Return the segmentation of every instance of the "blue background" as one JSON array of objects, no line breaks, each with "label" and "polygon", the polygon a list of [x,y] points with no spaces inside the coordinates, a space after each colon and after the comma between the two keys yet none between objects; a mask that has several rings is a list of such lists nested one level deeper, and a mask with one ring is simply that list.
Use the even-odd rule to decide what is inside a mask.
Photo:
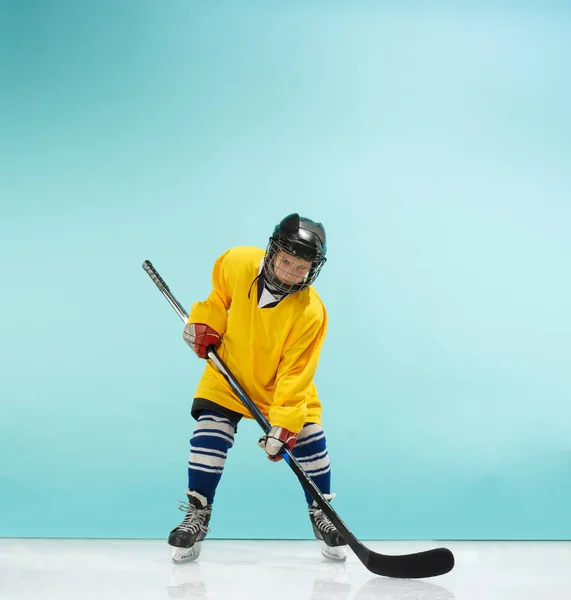
[{"label": "blue background", "polygon": [[[227,247],[244,244],[264,247],[276,222],[294,210],[325,223],[329,237],[329,260],[316,285],[329,310],[330,328],[317,376],[332,464],[335,507],[360,539],[571,539],[571,280],[569,276],[571,197],[571,11],[565,2],[338,2],[104,1],[96,3],[63,1],[3,2],[0,6],[0,248],[2,271],[0,309],[0,536],[45,537],[164,537],[181,519],[175,502],[185,494],[191,399],[203,365],[183,343],[181,322],[140,267],[149,258],[186,308],[209,293],[212,263]],[[243,423],[216,498],[211,537],[246,538],[310,538],[311,532],[300,486],[285,464],[271,464],[257,447],[258,427]]]}]

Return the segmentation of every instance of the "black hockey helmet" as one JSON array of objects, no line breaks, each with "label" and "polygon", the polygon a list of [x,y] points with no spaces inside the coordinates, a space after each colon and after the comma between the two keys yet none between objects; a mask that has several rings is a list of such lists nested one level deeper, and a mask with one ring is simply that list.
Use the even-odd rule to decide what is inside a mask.
[{"label": "black hockey helmet", "polygon": [[[326,260],[326,234],[323,225],[305,217],[301,217],[296,212],[284,218],[275,228],[272,236],[270,237],[263,266],[263,275],[270,286],[283,293],[293,293],[307,288],[314,282]],[[273,268],[274,258],[280,249],[291,255],[298,257],[312,263],[302,282],[297,284],[286,284],[277,278]]]}]

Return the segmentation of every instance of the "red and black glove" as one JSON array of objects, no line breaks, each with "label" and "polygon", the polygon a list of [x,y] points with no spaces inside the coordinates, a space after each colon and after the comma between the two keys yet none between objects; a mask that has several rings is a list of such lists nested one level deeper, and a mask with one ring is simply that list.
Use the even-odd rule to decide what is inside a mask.
[{"label": "red and black glove", "polygon": [[184,328],[183,337],[185,341],[200,358],[207,358],[207,352],[209,345],[218,348],[221,342],[221,337],[216,331],[206,324],[198,323],[187,323]]},{"label": "red and black glove", "polygon": [[283,459],[283,452],[286,448],[292,450],[296,442],[298,434],[293,433],[285,428],[276,426],[272,426],[268,434],[259,439],[258,445],[267,452],[269,459],[275,462]]}]

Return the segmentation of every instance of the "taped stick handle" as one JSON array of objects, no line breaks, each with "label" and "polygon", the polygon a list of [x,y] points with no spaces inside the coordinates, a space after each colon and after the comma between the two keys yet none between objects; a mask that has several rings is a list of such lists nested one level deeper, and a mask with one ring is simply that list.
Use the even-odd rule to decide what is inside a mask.
[{"label": "taped stick handle", "polygon": [[149,260],[145,260],[142,265],[142,267],[146,272],[177,313],[181,320],[186,323],[188,319],[188,315],[180,303],[175,299],[167,285]]},{"label": "taped stick handle", "polygon": [[145,260],[142,265],[143,268],[149,275],[154,282],[161,291],[164,289],[166,290],[170,289],[168,287],[162,278],[158,273],[149,260]]}]

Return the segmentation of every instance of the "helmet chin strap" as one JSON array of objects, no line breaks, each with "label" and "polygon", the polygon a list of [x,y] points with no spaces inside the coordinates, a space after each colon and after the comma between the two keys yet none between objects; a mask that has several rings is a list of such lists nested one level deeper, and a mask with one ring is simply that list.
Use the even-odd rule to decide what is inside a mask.
[{"label": "helmet chin strap", "polygon": [[264,278],[264,283],[267,288],[272,294],[277,295],[275,294],[283,295],[284,293],[272,285],[272,281],[268,281]]}]

